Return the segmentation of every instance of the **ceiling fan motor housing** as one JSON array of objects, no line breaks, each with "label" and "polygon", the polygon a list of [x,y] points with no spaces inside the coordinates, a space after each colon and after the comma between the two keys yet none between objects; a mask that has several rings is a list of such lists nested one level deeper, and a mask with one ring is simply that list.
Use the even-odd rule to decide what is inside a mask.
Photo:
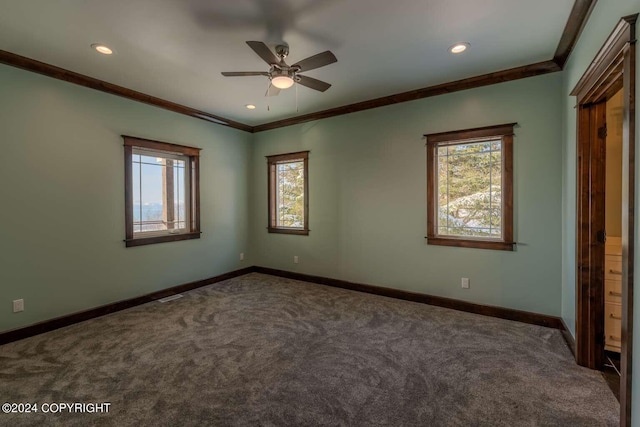
[{"label": "ceiling fan motor housing", "polygon": [[281,76],[293,78],[298,70],[297,68],[284,66],[286,67],[272,67],[272,68],[269,73],[269,77],[272,79],[276,77]]},{"label": "ceiling fan motor housing", "polygon": [[275,51],[278,57],[280,57],[282,59],[286,58],[289,54],[289,46],[287,45],[278,45],[275,47]]}]

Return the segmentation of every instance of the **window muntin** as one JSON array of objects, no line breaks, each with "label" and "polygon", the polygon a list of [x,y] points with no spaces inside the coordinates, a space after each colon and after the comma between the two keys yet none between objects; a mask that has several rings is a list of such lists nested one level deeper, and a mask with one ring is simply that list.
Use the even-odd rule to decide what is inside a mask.
[{"label": "window muntin", "polygon": [[303,152],[272,156],[268,156],[269,186],[269,221],[268,230],[273,233],[308,234],[308,151]]},{"label": "window muntin", "polygon": [[137,138],[125,136],[125,192],[126,246],[136,246],[171,241],[199,238],[200,233],[199,214],[199,149]]},{"label": "window muntin", "polygon": [[513,128],[514,124],[426,135],[427,139],[428,195],[427,234],[428,244],[471,247],[490,249],[513,250]]}]

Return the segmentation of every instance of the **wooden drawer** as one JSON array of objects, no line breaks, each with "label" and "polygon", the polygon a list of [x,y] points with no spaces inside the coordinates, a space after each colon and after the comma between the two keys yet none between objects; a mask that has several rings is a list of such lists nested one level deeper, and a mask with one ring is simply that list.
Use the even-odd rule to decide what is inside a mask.
[{"label": "wooden drawer", "polygon": [[607,236],[605,246],[605,254],[609,254],[620,255],[622,254],[622,241],[621,237]]},{"label": "wooden drawer", "polygon": [[615,255],[605,255],[605,280],[616,280],[620,281],[622,274],[622,263],[621,256]]},{"label": "wooden drawer", "polygon": [[621,343],[621,306],[616,304],[606,303],[605,306],[605,347],[607,350],[620,351]]},{"label": "wooden drawer", "polygon": [[605,280],[605,302],[617,304],[621,304],[622,300],[621,280]]}]

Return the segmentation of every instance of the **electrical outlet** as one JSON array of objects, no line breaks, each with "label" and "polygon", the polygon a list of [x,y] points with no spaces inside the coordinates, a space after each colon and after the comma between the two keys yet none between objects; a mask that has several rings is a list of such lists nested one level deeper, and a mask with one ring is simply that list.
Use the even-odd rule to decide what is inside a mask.
[{"label": "electrical outlet", "polygon": [[294,256],[293,258],[293,262],[296,264],[298,264],[299,260],[298,256]]},{"label": "electrical outlet", "polygon": [[469,289],[470,285],[470,283],[469,278],[461,278],[461,285],[463,289]]},{"label": "electrical outlet", "polygon": [[240,261],[242,261],[244,260],[244,253],[240,253],[240,257],[239,255]]},{"label": "electrical outlet", "polygon": [[24,301],[23,299],[13,300],[13,312],[15,313],[24,311]]}]

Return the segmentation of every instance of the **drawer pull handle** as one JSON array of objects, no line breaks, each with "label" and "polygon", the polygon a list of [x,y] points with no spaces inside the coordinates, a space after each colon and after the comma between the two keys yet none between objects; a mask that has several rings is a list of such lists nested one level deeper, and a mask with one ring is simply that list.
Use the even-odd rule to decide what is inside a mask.
[{"label": "drawer pull handle", "polygon": [[614,341],[621,342],[621,338],[613,336],[614,335],[611,335],[609,336],[610,340]]},{"label": "drawer pull handle", "polygon": [[611,291],[610,290],[609,295],[618,297],[622,297],[622,293],[618,292]]},{"label": "drawer pull handle", "polygon": [[609,273],[612,274],[618,275],[622,275],[622,271],[615,270],[611,269],[609,269]]},{"label": "drawer pull handle", "polygon": [[621,320],[621,316],[617,316],[613,314],[609,314],[611,315],[609,317],[613,319],[620,320]]}]

